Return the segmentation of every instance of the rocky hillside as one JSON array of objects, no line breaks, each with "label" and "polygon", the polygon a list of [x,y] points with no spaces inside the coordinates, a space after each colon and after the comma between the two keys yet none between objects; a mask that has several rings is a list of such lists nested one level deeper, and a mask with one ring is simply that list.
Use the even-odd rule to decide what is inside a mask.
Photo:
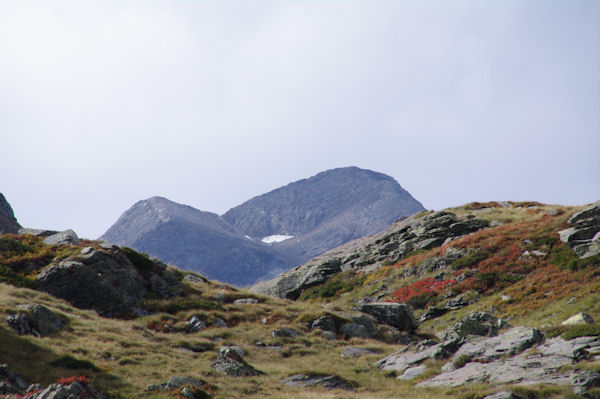
[{"label": "rocky hillside", "polygon": [[584,207],[566,207],[514,202],[510,203],[474,203],[440,212],[426,212],[396,223],[382,232],[333,250],[298,270],[309,269],[291,296],[279,291],[273,294],[297,299],[292,300],[245,291],[169,266],[132,250],[79,239],[69,232],[58,233],[12,234],[0,236],[0,351],[4,365],[0,365],[0,395],[33,398],[61,397],[194,398],[389,398],[394,397],[516,399],[600,398],[600,381],[600,257],[596,249],[600,234],[600,203]]},{"label": "rocky hillside", "polygon": [[224,221],[219,215],[198,210],[189,206],[179,204],[160,197],[154,197],[137,203],[122,215],[119,219],[100,239],[108,242],[131,247],[159,258],[166,262],[183,268],[200,271],[211,278],[239,285],[243,285],[265,276],[279,272],[292,265],[295,261],[294,257],[280,255],[274,248],[247,238],[240,230]]},{"label": "rocky hillside", "polygon": [[17,220],[14,215],[12,208],[5,198],[1,192],[0,194],[0,234],[11,233],[16,233],[20,229],[20,225],[18,224]]},{"label": "rocky hillside", "polygon": [[377,232],[395,220],[423,210],[422,206],[392,178],[381,173],[350,167],[326,171],[308,179],[298,181],[253,199],[229,211],[221,217],[213,213],[205,212],[158,197],[139,202],[123,214],[119,219],[100,239],[112,243],[131,247],[183,268],[199,271],[214,279],[242,286],[273,277],[331,248],[353,239]]}]

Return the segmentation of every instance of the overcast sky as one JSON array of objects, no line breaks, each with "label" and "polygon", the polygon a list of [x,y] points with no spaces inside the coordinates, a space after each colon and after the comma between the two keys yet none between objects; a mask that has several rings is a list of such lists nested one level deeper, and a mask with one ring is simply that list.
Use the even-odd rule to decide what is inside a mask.
[{"label": "overcast sky", "polygon": [[582,204],[600,199],[600,1],[246,1],[0,1],[0,189],[12,205],[19,222],[26,227],[75,230],[82,237],[97,238],[134,202],[156,195],[220,214],[252,197],[326,169],[354,165],[391,175],[428,209],[440,209],[478,200],[536,200],[549,203]]}]

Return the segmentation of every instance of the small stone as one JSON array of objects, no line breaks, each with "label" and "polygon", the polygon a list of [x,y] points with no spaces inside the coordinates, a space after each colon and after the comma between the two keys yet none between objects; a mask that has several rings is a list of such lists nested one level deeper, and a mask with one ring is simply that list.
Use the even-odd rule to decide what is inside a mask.
[{"label": "small stone", "polygon": [[297,337],[298,333],[298,332],[292,329],[288,329],[280,328],[282,329],[277,329],[272,331],[271,333],[272,337],[277,338],[293,338]]},{"label": "small stone", "polygon": [[241,298],[243,299],[238,299],[233,302],[233,304],[239,305],[240,304],[257,304],[258,302],[258,300],[254,298]]},{"label": "small stone", "polygon": [[229,327],[226,322],[222,319],[218,319],[211,325],[214,327],[222,328],[226,328]]},{"label": "small stone", "polygon": [[326,339],[327,340],[335,340],[337,339],[337,335],[334,333],[330,331],[321,331],[320,335]]},{"label": "small stone", "polygon": [[194,316],[189,320],[187,321],[186,326],[186,332],[189,333],[194,333],[206,328],[206,324],[197,317],[198,316]]},{"label": "small stone", "polygon": [[341,355],[343,357],[359,357],[365,355],[373,355],[378,353],[372,351],[368,349],[351,347],[347,347],[347,349],[346,347]]}]

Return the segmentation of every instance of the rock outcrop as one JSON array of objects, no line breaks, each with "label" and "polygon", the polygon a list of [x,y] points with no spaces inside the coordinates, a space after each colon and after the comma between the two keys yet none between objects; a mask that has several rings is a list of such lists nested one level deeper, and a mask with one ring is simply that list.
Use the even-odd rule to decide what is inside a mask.
[{"label": "rock outcrop", "polygon": [[397,371],[400,375],[410,368],[416,367],[429,358],[438,360],[447,358],[457,351],[459,347],[464,343],[459,339],[453,339],[436,344],[430,341],[426,341],[420,344],[413,350],[409,347],[391,354],[375,363],[375,366],[386,371]]},{"label": "rock outcrop", "polygon": [[417,323],[409,306],[405,304],[394,303],[390,302],[380,302],[376,303],[368,303],[360,306],[359,310],[374,317],[379,323],[383,323],[389,325],[401,331],[413,332],[417,327]]},{"label": "rock outcrop", "polygon": [[[484,352],[488,356],[479,355],[458,368],[454,365],[432,379],[416,384],[421,387],[454,387],[462,385],[482,383],[493,384],[509,384],[530,385],[535,384],[564,385],[571,386],[576,393],[581,394],[585,393],[588,389],[600,386],[600,373],[588,370],[578,370],[570,368],[573,364],[594,354],[600,352],[600,337],[582,337],[567,341],[560,338],[553,338],[540,345],[531,353],[519,351],[531,342],[531,329],[526,335],[524,327],[518,327],[522,331],[517,335],[521,336],[520,344],[512,345],[517,342],[511,338],[504,348],[515,348],[507,351],[499,350],[505,355],[492,354],[490,350],[494,345],[488,346]],[[456,354],[454,361],[461,356],[462,347]],[[492,340],[501,336],[487,339]],[[513,356],[507,355],[513,352]]]},{"label": "rock outcrop", "polygon": [[17,221],[14,215],[12,208],[2,193],[0,193],[0,234],[17,233],[21,227]]},{"label": "rock outcrop", "polygon": [[203,380],[187,376],[176,375],[169,378],[169,380],[163,383],[150,385],[146,387],[146,391],[155,392],[171,392],[188,399],[202,399],[211,397],[206,392],[200,389],[206,384]]},{"label": "rock outcrop", "polygon": [[212,363],[211,367],[217,371],[225,375],[238,377],[245,376],[254,376],[264,374],[250,365],[249,365],[238,352],[230,347],[221,347],[218,356],[217,360]]},{"label": "rock outcrop", "polygon": [[520,353],[534,345],[541,342],[543,336],[536,328],[520,327],[515,327],[497,336],[489,338],[478,337],[470,340],[459,348],[449,363],[443,366],[442,370],[452,370],[460,367],[464,364],[470,362],[480,362],[484,363],[493,361],[501,357],[512,356]]},{"label": "rock outcrop", "polygon": [[66,300],[79,308],[96,310],[100,315],[108,317],[119,317],[132,313],[140,302],[149,294],[158,299],[172,297],[181,293],[181,288],[177,279],[166,267],[162,262],[152,261],[130,250],[124,250],[116,247],[100,250],[89,247],[82,249],[78,255],[72,256],[56,264],[52,264],[44,268],[37,276],[38,285],[39,289]]},{"label": "rock outcrop", "polygon": [[455,323],[444,332],[443,339],[462,338],[470,335],[479,336],[494,336],[498,332],[499,326],[498,319],[490,314],[483,312],[474,312],[463,318]]},{"label": "rock outcrop", "polygon": [[73,378],[71,382],[59,383],[51,384],[44,388],[41,384],[37,383],[28,385],[23,378],[14,372],[10,371],[7,365],[0,365],[0,396],[10,398],[14,397],[19,398],[25,397],[29,399],[57,399],[61,398],[68,399],[74,398],[87,399],[102,399],[104,396],[97,392],[91,384],[88,378],[84,376],[76,378]]},{"label": "rock outcrop", "polygon": [[65,231],[56,233],[48,236],[43,240],[44,244],[49,245],[75,245],[79,244],[79,239],[77,235],[73,230],[70,229]]},{"label": "rock outcrop", "polygon": [[6,319],[7,324],[12,328],[20,335],[32,335],[40,337],[55,333],[63,328],[63,323],[61,319],[57,317],[54,313],[44,306],[37,304],[28,305],[19,305],[20,312],[17,314],[8,316]]},{"label": "rock outcrop", "polygon": [[596,202],[595,204],[581,211],[577,212],[569,218],[568,223],[572,225],[570,228],[560,231],[559,234],[561,241],[569,244],[580,258],[585,258],[600,254],[600,202]]},{"label": "rock outcrop", "polygon": [[[321,284],[334,275],[342,271],[353,270],[361,270],[369,272],[378,268],[386,262],[393,262],[401,259],[412,251],[420,249],[427,249],[442,245],[446,241],[462,235],[467,234],[488,226],[488,222],[477,218],[461,219],[449,212],[434,212],[424,215],[417,215],[410,218],[395,222],[384,231],[377,234],[350,242],[327,252],[300,266],[290,271],[283,273],[274,279],[256,284],[250,290],[254,292],[283,298],[294,299],[298,298],[302,291],[315,285]],[[450,257],[454,259],[463,255],[451,253]]]},{"label": "rock outcrop", "polygon": [[592,317],[588,314],[584,312],[580,312],[570,317],[566,320],[562,322],[562,325],[567,325],[588,324],[595,324],[595,323]]},{"label": "rock outcrop", "polygon": [[282,380],[284,384],[294,387],[319,387],[327,389],[340,389],[350,391],[355,391],[353,384],[342,378],[334,375],[308,374],[295,374]]}]

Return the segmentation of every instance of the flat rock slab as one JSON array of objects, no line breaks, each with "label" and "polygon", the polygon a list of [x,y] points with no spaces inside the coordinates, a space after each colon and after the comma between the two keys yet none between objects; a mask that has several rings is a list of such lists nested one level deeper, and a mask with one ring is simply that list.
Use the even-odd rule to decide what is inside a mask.
[{"label": "flat rock slab", "polygon": [[425,366],[414,366],[416,367],[411,367],[406,369],[403,374],[400,375],[396,378],[399,380],[411,380],[421,375],[426,371],[427,367]]},{"label": "flat rock slab", "polygon": [[191,385],[199,388],[203,386],[205,382],[199,379],[185,376],[176,375],[171,377],[168,381],[160,384],[153,384],[146,387],[146,391],[167,391],[175,389],[180,388],[186,385]]},{"label": "flat rock slab", "polygon": [[358,357],[366,355],[375,355],[378,353],[371,350],[363,348],[347,347],[347,349],[346,347],[341,355],[343,357]]},{"label": "flat rock slab", "polygon": [[380,360],[373,365],[383,370],[390,371],[396,371],[403,373],[409,368],[419,364],[427,359],[441,359],[449,357],[462,345],[463,341],[458,339],[453,339],[441,343],[429,346],[417,352],[409,351],[405,349],[394,353]]},{"label": "flat rock slab", "polygon": [[[429,380],[421,382],[416,386],[425,387],[454,387],[472,384],[508,384],[527,385],[538,384],[571,386],[576,393],[582,393],[593,387],[600,386],[600,373],[586,370],[581,371],[564,369],[581,359],[588,358],[596,351],[600,351],[600,337],[580,337],[569,341],[558,338],[550,339],[537,347],[534,353],[523,352],[512,357],[493,360],[487,360],[491,357],[474,358],[462,367],[456,369],[456,364],[451,368],[443,367],[444,372]],[[461,348],[454,357],[460,356]]]},{"label": "flat rock slab", "polygon": [[464,363],[470,361],[475,361],[488,363],[501,357],[512,356],[522,352],[535,344],[541,342],[543,336],[537,329],[525,327],[515,327],[496,337],[484,338],[476,338],[462,345],[454,355],[452,361],[443,366],[442,371],[448,371],[453,370],[457,363]]},{"label": "flat rock slab", "polygon": [[294,387],[320,387],[328,389],[340,389],[350,391],[355,391],[354,385],[340,377],[332,375],[315,375],[297,374],[288,377],[282,380],[286,385]]}]

